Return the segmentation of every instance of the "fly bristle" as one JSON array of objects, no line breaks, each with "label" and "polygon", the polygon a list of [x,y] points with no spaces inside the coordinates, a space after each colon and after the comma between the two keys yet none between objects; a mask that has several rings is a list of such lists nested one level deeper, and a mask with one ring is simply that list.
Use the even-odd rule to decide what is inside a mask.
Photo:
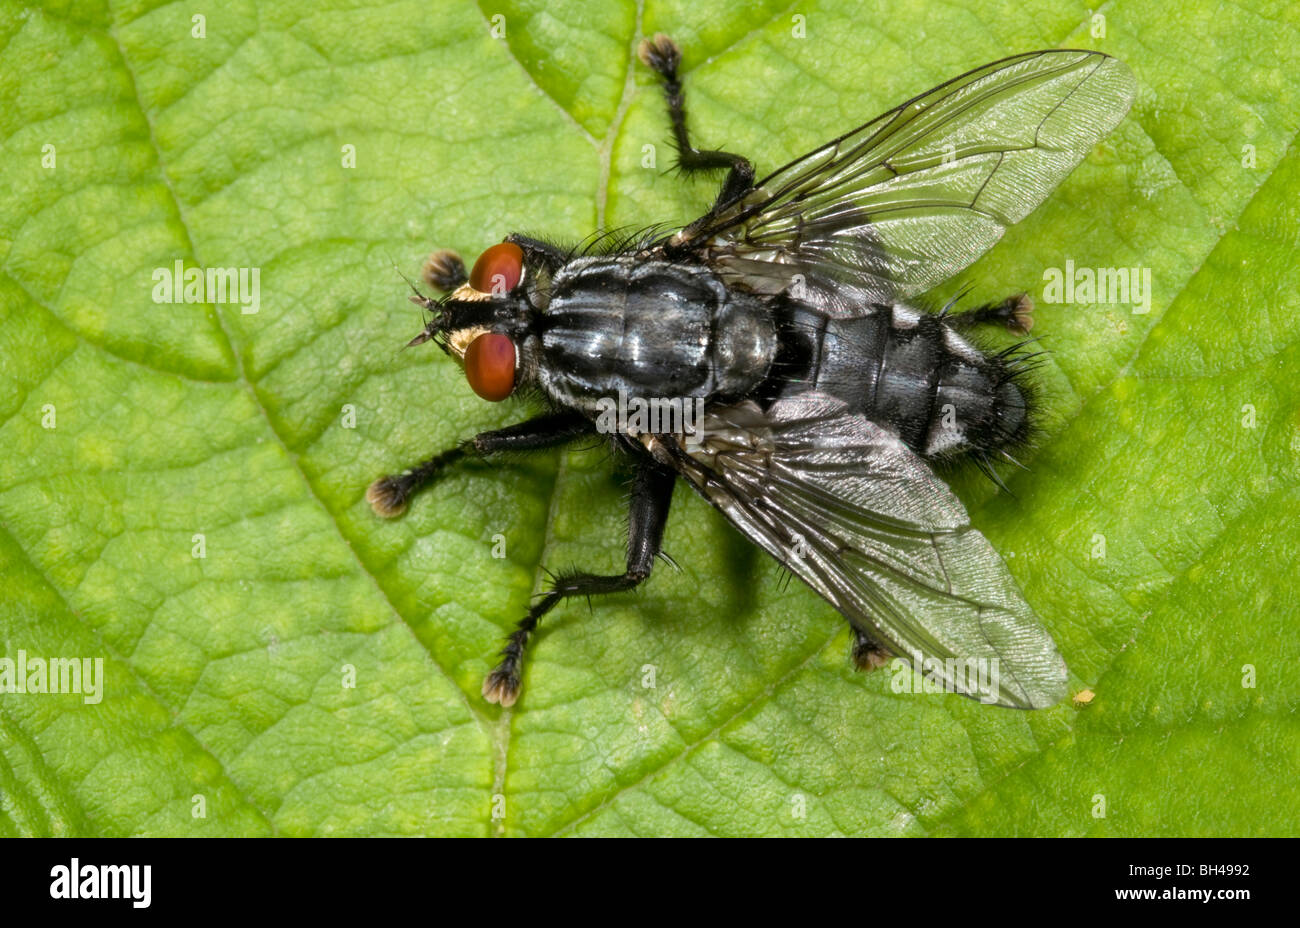
[{"label": "fly bristle", "polygon": [[668,227],[665,223],[656,223],[643,226],[622,226],[604,230],[593,233],[569,250],[569,258],[588,256],[604,256],[628,253],[635,254],[646,251],[662,240]]},{"label": "fly bristle", "polygon": [[947,317],[961,300],[968,296],[974,287],[973,283],[968,282],[962,285],[952,297],[941,308],[936,314],[937,318],[942,321]]},{"label": "fly bristle", "polygon": [[1029,470],[1017,455],[1020,449],[1031,450],[1035,445],[1034,439],[1039,429],[1036,413],[1040,388],[1037,381],[1032,375],[1046,363],[1049,352],[1044,349],[1025,353],[1024,348],[1039,341],[1039,337],[1025,339],[991,357],[995,374],[994,389],[1000,391],[1008,384],[1012,384],[1023,399],[1023,406],[1018,404],[1010,410],[1013,414],[1008,422],[1008,408],[1000,405],[992,428],[991,440],[979,451],[983,461],[976,462],[998,487],[1007,491],[1006,483],[994,472],[992,461],[994,457],[1023,470]]},{"label": "fly bristle", "polygon": [[676,572],[681,573],[683,572],[681,567],[677,561],[669,554],[661,549],[657,556]]},{"label": "fly bristle", "polygon": [[1023,470],[1028,471],[1028,467],[1018,460],[1005,449],[1001,449],[998,454],[1005,460],[1015,466]]},{"label": "fly bristle", "polygon": [[985,452],[981,450],[972,453],[971,457],[980,471],[1001,490],[1013,496],[1014,495],[995,468],[992,462]]},{"label": "fly bristle", "polygon": [[1044,336],[1038,335],[1024,338],[997,352],[993,357],[1000,359],[1009,359],[1021,352],[1027,346],[1043,340]]}]

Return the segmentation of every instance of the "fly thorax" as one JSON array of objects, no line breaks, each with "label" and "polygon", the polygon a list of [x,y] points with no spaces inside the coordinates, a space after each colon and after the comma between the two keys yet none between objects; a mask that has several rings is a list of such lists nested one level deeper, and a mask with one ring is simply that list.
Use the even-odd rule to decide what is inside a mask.
[{"label": "fly thorax", "polygon": [[609,402],[693,402],[745,396],[764,379],[775,351],[777,333],[764,303],[753,296],[730,292],[707,268],[622,256],[577,258],[555,276],[549,305],[539,320],[538,383],[554,402],[595,415]]}]

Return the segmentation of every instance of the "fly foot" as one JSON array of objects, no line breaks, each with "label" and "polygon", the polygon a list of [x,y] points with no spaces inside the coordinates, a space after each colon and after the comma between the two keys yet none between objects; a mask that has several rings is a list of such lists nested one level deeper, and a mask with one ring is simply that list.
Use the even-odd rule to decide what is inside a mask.
[{"label": "fly foot", "polygon": [[637,50],[638,59],[645,65],[668,79],[675,79],[677,69],[681,60],[681,49],[671,38],[662,33],[658,33],[651,39],[643,39]]},{"label": "fly foot", "polygon": [[870,671],[885,666],[892,658],[892,654],[868,636],[855,629],[855,641],[851,651],[853,661],[857,669],[861,671]]}]

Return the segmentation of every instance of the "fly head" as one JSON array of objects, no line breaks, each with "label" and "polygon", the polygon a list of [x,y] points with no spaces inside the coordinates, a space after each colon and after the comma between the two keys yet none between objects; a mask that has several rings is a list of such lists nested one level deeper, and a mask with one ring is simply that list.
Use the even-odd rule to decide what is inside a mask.
[{"label": "fly head", "polygon": [[492,401],[504,400],[530,380],[537,343],[534,329],[544,304],[549,273],[525,259],[524,251],[516,244],[507,240],[484,250],[467,276],[461,258],[452,251],[437,251],[426,264],[423,277],[431,285],[449,291],[442,299],[433,300],[416,291],[410,299],[432,315],[421,332],[408,343],[408,347],[432,341],[463,365],[470,387],[482,398]]}]

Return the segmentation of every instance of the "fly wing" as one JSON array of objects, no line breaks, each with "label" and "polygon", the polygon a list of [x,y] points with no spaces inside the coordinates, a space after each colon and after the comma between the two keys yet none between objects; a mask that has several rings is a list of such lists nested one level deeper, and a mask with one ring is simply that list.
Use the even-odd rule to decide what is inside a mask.
[{"label": "fly wing", "polygon": [[[830,395],[813,392],[778,401],[765,413],[752,401],[708,412],[699,444],[679,444],[672,450],[681,473],[740,529],[841,611],[856,628],[965,695],[1010,707],[1039,708],[1056,704],[1066,693],[1066,667],[1047,631],[1023,598],[1001,558],[969,521],[965,508],[928,466],[898,439]],[[978,667],[991,684],[982,693],[975,681]]]},{"label": "fly wing", "polygon": [[698,247],[726,278],[761,294],[784,291],[800,275],[805,294],[833,311],[851,312],[869,302],[888,302],[921,294],[964,269],[992,246],[1009,226],[1028,215],[1126,115],[1136,90],[1133,75],[1121,61],[1091,50],[1047,50],[1010,57],[955,78],[775,171],[739,200],[678,233],[671,245]]}]

